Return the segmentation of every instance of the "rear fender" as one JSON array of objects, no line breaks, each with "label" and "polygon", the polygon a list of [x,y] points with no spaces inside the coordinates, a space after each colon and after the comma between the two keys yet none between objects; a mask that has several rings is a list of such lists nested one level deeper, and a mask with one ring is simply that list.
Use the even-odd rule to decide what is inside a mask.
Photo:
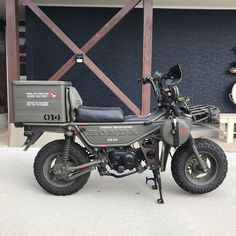
[{"label": "rear fender", "polygon": [[24,127],[24,136],[28,137],[27,138],[24,144],[25,148],[24,147],[24,151],[27,151],[31,145],[33,145],[42,135],[45,131],[42,128],[38,127]]}]

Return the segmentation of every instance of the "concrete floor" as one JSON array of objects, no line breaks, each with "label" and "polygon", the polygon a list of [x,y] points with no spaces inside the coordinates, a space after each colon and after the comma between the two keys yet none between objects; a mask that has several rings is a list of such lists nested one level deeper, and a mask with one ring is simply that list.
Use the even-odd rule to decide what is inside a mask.
[{"label": "concrete floor", "polygon": [[152,174],[148,172],[117,180],[110,177],[101,177],[94,171],[86,186],[79,192],[71,196],[59,197],[48,194],[39,186],[34,178],[32,169],[33,161],[38,149],[33,147],[27,153],[18,148],[1,148],[0,150],[0,161],[1,165],[0,178],[0,236],[16,235],[23,236],[40,235],[47,236],[67,236],[114,235],[133,235],[138,236],[167,235],[216,236],[231,236],[236,235],[236,190],[235,186],[236,180],[236,159],[234,153],[228,154],[229,170],[227,178],[219,188],[211,193],[203,195],[194,195],[186,193],[179,188],[172,179],[169,166],[166,173],[162,174],[165,204],[161,205],[156,203],[157,193],[145,184],[145,177]]},{"label": "concrete floor", "polygon": [[7,147],[8,145],[8,134],[6,129],[0,129],[0,148],[3,147]]}]

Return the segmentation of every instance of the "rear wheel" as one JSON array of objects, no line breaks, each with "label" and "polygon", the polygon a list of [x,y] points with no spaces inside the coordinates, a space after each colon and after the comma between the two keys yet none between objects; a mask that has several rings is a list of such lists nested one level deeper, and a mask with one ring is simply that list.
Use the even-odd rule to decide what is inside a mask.
[{"label": "rear wheel", "polygon": [[200,194],[207,193],[215,189],[222,183],[225,178],[227,173],[228,165],[226,157],[224,152],[219,145],[209,140],[205,139],[195,139],[196,146],[199,153],[202,158],[205,162],[207,166],[207,173],[203,172],[190,146],[186,144],[178,148],[174,155],[172,160],[171,167],[172,175],[176,183],[183,189],[188,192],[196,194]]},{"label": "rear wheel", "polygon": [[[90,175],[90,172],[83,175],[73,180],[68,181],[69,173],[64,173],[61,171],[64,164],[62,158],[63,153],[65,144],[65,140],[58,140],[49,143],[42,148],[38,153],[35,159],[34,164],[34,173],[37,181],[43,189],[52,194],[57,195],[69,195],[74,193],[81,189],[87,182]],[[72,143],[69,156],[69,161],[65,164],[68,166],[75,166],[89,162],[89,158],[86,152],[78,145]]]}]

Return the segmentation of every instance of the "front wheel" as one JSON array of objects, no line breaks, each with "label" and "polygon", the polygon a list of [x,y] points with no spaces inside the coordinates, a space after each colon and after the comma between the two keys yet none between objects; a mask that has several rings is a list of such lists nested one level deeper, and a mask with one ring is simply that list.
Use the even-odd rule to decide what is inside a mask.
[{"label": "front wheel", "polygon": [[[51,142],[44,146],[38,153],[35,159],[34,164],[34,173],[37,181],[42,188],[48,192],[55,195],[67,195],[72,194],[76,192],[82,188],[87,182],[91,172],[89,172],[73,180],[68,181],[68,173],[64,173],[61,171],[64,164],[62,158],[65,144],[65,140],[57,140],[52,142]],[[89,162],[90,160],[87,154],[80,146],[75,143],[73,143],[71,147],[69,156],[69,160],[66,164],[70,166],[75,166],[83,164]]]},{"label": "front wheel", "polygon": [[212,191],[218,187],[222,183],[226,176],[228,168],[227,160],[224,152],[219,145],[209,140],[205,139],[195,139],[196,147],[201,157],[205,162],[207,166],[207,173],[203,172],[190,146],[186,144],[178,148],[174,155],[172,160],[171,167],[172,175],[176,183],[184,190],[191,193],[196,194],[203,194]]}]

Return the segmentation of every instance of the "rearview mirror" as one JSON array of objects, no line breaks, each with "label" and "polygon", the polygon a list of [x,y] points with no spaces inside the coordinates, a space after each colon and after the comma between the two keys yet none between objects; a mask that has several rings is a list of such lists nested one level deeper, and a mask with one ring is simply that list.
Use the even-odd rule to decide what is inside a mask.
[{"label": "rearview mirror", "polygon": [[168,73],[167,74],[166,85],[171,86],[178,84],[181,80],[182,78],[182,74],[181,70],[180,65],[179,66],[178,64],[170,68]]}]

